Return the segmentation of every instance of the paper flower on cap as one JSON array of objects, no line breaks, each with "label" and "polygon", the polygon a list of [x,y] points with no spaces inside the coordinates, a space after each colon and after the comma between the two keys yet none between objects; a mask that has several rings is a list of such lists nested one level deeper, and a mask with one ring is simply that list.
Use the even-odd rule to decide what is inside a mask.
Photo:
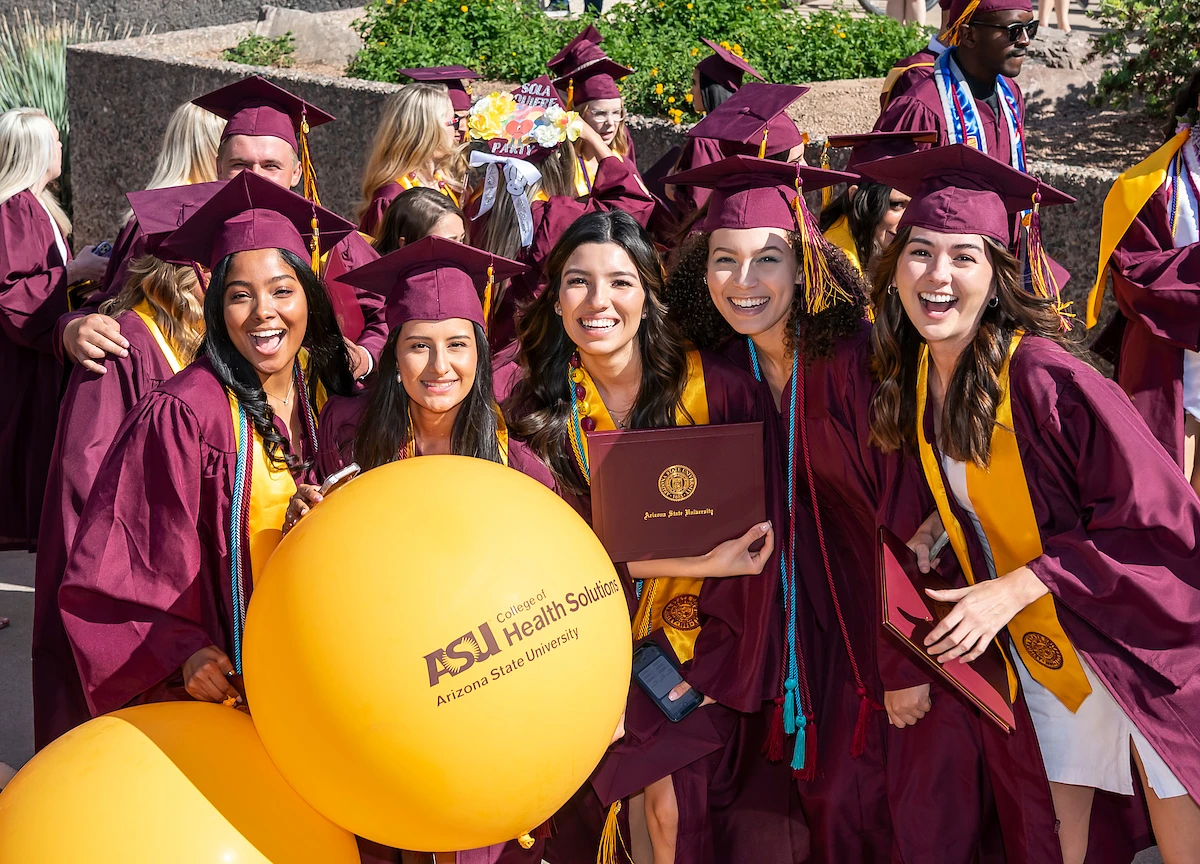
[{"label": "paper flower on cap", "polygon": [[470,111],[468,122],[468,127],[471,137],[483,140],[504,137],[504,127],[518,106],[511,93],[498,91],[492,93],[477,101]]},{"label": "paper flower on cap", "polygon": [[564,110],[560,105],[552,104],[545,107],[521,104],[508,93],[493,93],[476,103],[468,119],[468,128],[472,138],[484,141],[504,140],[512,151],[534,144],[546,150],[552,149],[566,140],[576,141],[581,133],[583,120],[577,112]]}]

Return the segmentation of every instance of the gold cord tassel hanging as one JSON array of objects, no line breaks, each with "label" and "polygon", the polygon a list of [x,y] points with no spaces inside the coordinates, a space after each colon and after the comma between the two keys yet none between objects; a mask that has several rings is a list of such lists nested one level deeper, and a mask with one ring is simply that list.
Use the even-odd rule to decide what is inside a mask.
[{"label": "gold cord tassel hanging", "polygon": [[1070,303],[1062,301],[1060,287],[1057,282],[1041,241],[1040,210],[1040,193],[1036,191],[1032,197],[1033,208],[1022,220],[1026,229],[1025,233],[1026,259],[1029,270],[1030,289],[1035,296],[1053,302],[1060,322],[1060,329],[1064,332],[1069,332],[1071,328],[1071,319],[1077,317],[1069,311]]},{"label": "gold cord tassel hanging", "polygon": [[626,860],[632,860],[621,836],[618,816],[622,806],[621,801],[617,800],[610,805],[601,836],[601,841],[596,860],[597,864],[617,864],[618,847],[624,852]]},{"label": "gold cord tassel hanging", "polygon": [[[827,171],[830,167],[830,163],[829,154],[830,146],[827,138],[823,145],[820,160],[820,168]],[[824,186],[821,191],[822,201],[822,210],[828,208],[833,200],[833,186]]]},{"label": "gold cord tassel hanging", "polygon": [[315,210],[311,220],[312,235],[310,240],[311,254],[311,265],[313,273],[320,276],[320,269],[321,259],[319,237],[319,225]]},{"label": "gold cord tassel hanging", "polygon": [[762,137],[758,151],[758,158],[762,159],[766,157],[766,152],[769,130],[769,126],[764,126],[762,133]]},{"label": "gold cord tassel hanging", "polygon": [[490,328],[492,299],[494,286],[494,268],[492,263],[489,263],[487,274],[487,280],[483,294],[482,301],[485,326],[485,334]]},{"label": "gold cord tassel hanging", "polygon": [[798,178],[795,185],[797,193],[792,205],[800,238],[806,309],[809,315],[816,315],[838,302],[851,300],[850,296],[836,281],[829,269],[828,262],[825,252],[829,245],[804,206],[802,186]]},{"label": "gold cord tassel hanging", "polygon": [[949,47],[957,46],[961,43],[962,30],[969,25],[971,18],[980,4],[980,0],[971,0],[961,15],[947,28],[945,44]]},{"label": "gold cord tassel hanging", "polygon": [[574,110],[574,82],[572,77],[568,82],[566,104],[566,111]]},{"label": "gold cord tassel hanging", "polygon": [[300,157],[303,179],[303,196],[315,204],[320,205],[320,201],[315,174],[315,168],[312,162],[308,139],[310,128],[307,122],[306,113],[302,113],[299,132]]}]

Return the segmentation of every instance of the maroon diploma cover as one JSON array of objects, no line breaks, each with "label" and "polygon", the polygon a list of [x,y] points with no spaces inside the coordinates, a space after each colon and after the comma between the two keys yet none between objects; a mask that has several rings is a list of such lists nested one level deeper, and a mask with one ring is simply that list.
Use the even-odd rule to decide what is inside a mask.
[{"label": "maroon diploma cover", "polygon": [[619,562],[703,555],[721,543],[741,536],[755,524],[765,520],[765,497],[762,422],[751,423],[677,427],[648,430],[591,432],[587,437],[590,464],[594,530],[613,560]]},{"label": "maroon diploma cover", "polygon": [[880,527],[879,540],[884,625],[910,650],[922,658],[942,675],[946,681],[1008,733],[1015,727],[1015,720],[1011,705],[1008,673],[999,647],[993,642],[980,657],[968,664],[958,659],[942,664],[927,652],[923,641],[936,624],[951,610],[952,604],[936,601],[926,594],[926,589],[942,590],[952,588],[935,570],[925,573],[920,572],[915,554],[893,533],[885,527]]}]

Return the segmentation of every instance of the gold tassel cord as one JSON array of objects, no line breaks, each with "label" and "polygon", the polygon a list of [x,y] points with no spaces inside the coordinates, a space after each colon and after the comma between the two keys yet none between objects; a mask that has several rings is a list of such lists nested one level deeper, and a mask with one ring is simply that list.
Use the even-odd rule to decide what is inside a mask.
[{"label": "gold tassel cord", "polygon": [[303,196],[315,204],[320,205],[320,201],[315,174],[315,168],[312,161],[308,140],[310,128],[307,122],[306,114],[302,114],[299,131],[300,157],[303,176]]},{"label": "gold tassel cord", "polygon": [[572,77],[568,82],[566,104],[567,111],[574,110],[574,82]]},{"label": "gold tassel cord", "polygon": [[485,326],[485,333],[489,328],[491,317],[491,309],[494,286],[494,267],[490,261],[487,272],[487,280],[483,294],[482,301]]},{"label": "gold tassel cord", "polygon": [[766,152],[769,129],[769,126],[764,126],[762,133],[762,138],[759,146],[758,155],[760,159],[766,158]]},{"label": "gold tassel cord", "polygon": [[[824,170],[829,170],[830,166],[829,151],[831,149],[827,138],[823,145],[820,160],[820,168]],[[822,199],[822,211],[830,206],[833,200],[833,190],[832,186],[824,186],[821,191]]]},{"label": "gold tassel cord", "polygon": [[314,274],[320,275],[320,267],[321,261],[319,235],[319,225],[317,217],[314,211],[311,221],[312,236],[310,241],[311,253],[311,265]]},{"label": "gold tassel cord", "polygon": [[801,183],[797,179],[796,186],[797,193],[792,205],[800,238],[806,307],[808,314],[816,315],[838,302],[851,300],[849,294],[837,283],[829,269],[827,257],[824,253],[829,244],[811,219],[803,203],[803,193]]},{"label": "gold tassel cord", "polygon": [[601,841],[596,860],[597,864],[617,864],[618,847],[624,854],[626,860],[633,861],[621,835],[618,816],[622,806],[621,800],[617,800],[610,805],[603,829]]},{"label": "gold tassel cord", "polygon": [[961,15],[947,28],[945,43],[948,47],[958,46],[961,40],[962,30],[969,25],[971,19],[980,4],[980,0],[971,0]]}]

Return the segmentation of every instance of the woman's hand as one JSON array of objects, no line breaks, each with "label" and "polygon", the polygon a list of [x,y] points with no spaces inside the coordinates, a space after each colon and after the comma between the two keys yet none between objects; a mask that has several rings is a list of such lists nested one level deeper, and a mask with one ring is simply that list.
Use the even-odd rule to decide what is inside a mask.
[{"label": "woman's hand", "polygon": [[129,342],[121,335],[120,326],[116,320],[106,315],[95,313],[71,320],[63,330],[63,351],[75,363],[90,371],[101,375],[105,374],[105,367],[99,361],[109,354],[121,357],[128,357]]},{"label": "woman's hand", "polygon": [[924,521],[906,545],[917,555],[919,568],[922,573],[928,573],[931,568],[936,568],[941,559],[930,560],[931,553],[939,538],[945,533],[943,523],[939,512],[935,509],[933,513]]},{"label": "woman's hand", "polygon": [[938,602],[954,602],[954,607],[923,641],[928,650],[941,664],[960,657],[965,662],[971,662],[980,656],[1002,628],[1006,626],[1018,612],[1048,593],[1048,589],[1029,568],[1023,566],[996,579],[987,580],[966,588],[943,590],[927,590],[928,595]]},{"label": "woman's hand", "polygon": [[603,140],[599,133],[594,130],[585,120],[582,124],[582,129],[579,140],[584,144],[588,152],[595,157],[598,161],[613,155],[613,151]]},{"label": "woman's hand", "polygon": [[109,263],[108,258],[94,254],[94,246],[88,246],[70,261],[66,262],[67,281],[69,285],[87,281],[99,281],[103,278]]},{"label": "woman's hand", "polygon": [[228,656],[216,646],[208,646],[197,651],[183,664],[182,671],[186,691],[196,700],[206,702],[221,703],[232,697],[240,703],[241,697],[225,676],[234,669]]},{"label": "woman's hand", "polygon": [[913,725],[931,710],[930,685],[926,683],[917,686],[895,691],[885,691],[884,704],[889,720],[893,726],[900,729]]},{"label": "woman's hand", "polygon": [[344,341],[348,351],[352,366],[352,375],[356,381],[365,377],[372,370],[372,359],[368,351],[345,337]]},{"label": "woman's hand", "polygon": [[614,744],[625,736],[625,723],[626,711],[623,710],[612,738],[610,745]]},{"label": "woman's hand", "polygon": [[295,495],[291,499],[285,517],[282,533],[286,535],[300,520],[305,515],[323,499],[319,491],[320,487],[308,484],[299,484]]},{"label": "woman's hand", "polygon": [[[628,562],[627,566],[631,577],[635,579],[674,578],[686,578],[699,579],[757,575],[761,573],[773,551],[773,528],[769,521],[752,526],[743,536],[720,544],[705,555],[689,557]],[[764,539],[763,547],[754,553],[749,548],[760,539]]]},{"label": "woman's hand", "polygon": [[[668,700],[674,702],[693,689],[687,681],[683,681],[671,690],[668,695]],[[710,705],[715,704],[715,700],[708,696],[703,696],[700,707],[704,707]]]}]

